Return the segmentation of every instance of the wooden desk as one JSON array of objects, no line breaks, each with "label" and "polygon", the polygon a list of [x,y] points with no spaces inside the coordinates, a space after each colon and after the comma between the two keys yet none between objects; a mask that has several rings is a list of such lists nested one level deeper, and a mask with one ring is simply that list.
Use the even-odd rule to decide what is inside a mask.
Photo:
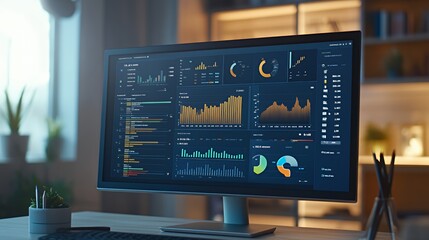
[{"label": "wooden desk", "polygon": [[[72,226],[76,227],[83,226],[110,226],[112,231],[116,231],[136,233],[158,234],[171,235],[171,233],[164,233],[159,230],[159,226],[165,226],[183,223],[194,222],[198,220],[179,219],[175,218],[156,217],[133,215],[92,212],[78,212],[72,214]],[[316,240],[357,239],[364,234],[358,231],[332,230],[322,229],[306,228],[282,227],[277,228],[274,234],[259,237],[254,239],[303,240],[312,239]],[[0,239],[16,240],[27,239],[36,239],[41,235],[30,235],[28,232],[28,217],[16,217],[18,218],[0,219]],[[214,236],[189,234],[173,234],[176,236],[184,236],[206,238],[215,238]],[[386,233],[378,234],[378,240],[390,239]],[[244,240],[249,238],[222,237],[219,239],[225,239]]]}]

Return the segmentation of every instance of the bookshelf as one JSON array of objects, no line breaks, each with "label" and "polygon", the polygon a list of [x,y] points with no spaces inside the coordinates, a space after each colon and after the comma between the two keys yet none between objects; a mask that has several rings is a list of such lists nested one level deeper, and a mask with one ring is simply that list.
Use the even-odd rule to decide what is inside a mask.
[{"label": "bookshelf", "polygon": [[382,39],[374,37],[369,37],[365,38],[365,45],[378,45],[390,43],[399,43],[406,42],[408,43],[420,41],[429,41],[429,33],[420,33],[416,34],[410,34],[402,36],[395,36],[384,39]]},{"label": "bookshelf", "polygon": [[416,82],[429,81],[429,50],[427,47],[429,43],[429,1],[411,0],[364,0],[362,3],[362,28],[364,35],[364,47],[363,51],[364,55],[364,83],[393,83]]}]

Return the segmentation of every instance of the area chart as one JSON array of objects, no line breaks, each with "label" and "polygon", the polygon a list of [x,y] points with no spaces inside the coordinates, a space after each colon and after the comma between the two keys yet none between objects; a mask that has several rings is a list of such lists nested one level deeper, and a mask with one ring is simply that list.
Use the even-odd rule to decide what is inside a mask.
[{"label": "area chart", "polygon": [[259,119],[260,123],[269,124],[284,124],[295,123],[306,124],[310,123],[311,104],[309,99],[306,100],[306,105],[303,107],[301,107],[298,97],[296,97],[295,103],[291,109],[290,109],[282,103],[278,103],[275,101],[268,107],[263,111],[261,113]]}]

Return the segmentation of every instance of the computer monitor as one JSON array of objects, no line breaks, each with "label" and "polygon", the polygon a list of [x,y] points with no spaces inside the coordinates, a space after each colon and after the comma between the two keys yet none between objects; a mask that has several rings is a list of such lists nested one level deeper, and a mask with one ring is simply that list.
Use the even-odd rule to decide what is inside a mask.
[{"label": "computer monitor", "polygon": [[100,190],[156,192],[160,193],[224,195],[225,226],[221,224],[221,235],[231,230],[231,226],[244,226],[246,231],[254,227],[248,224],[247,207],[245,197],[260,197],[339,201],[356,201],[357,187],[359,101],[361,53],[361,32],[347,32],[210,42],[107,50],[104,57],[105,83],[101,135],[98,186]]}]

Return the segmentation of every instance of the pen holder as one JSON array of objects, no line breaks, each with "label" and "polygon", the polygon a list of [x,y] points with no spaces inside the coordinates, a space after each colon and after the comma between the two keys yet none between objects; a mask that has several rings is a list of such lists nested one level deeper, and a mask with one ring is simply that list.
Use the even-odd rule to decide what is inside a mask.
[{"label": "pen holder", "polygon": [[378,229],[381,221],[384,215],[386,217],[386,221],[389,229],[390,235],[392,240],[396,240],[398,235],[398,226],[399,226],[397,218],[396,210],[394,206],[394,202],[392,196],[392,186],[394,173],[395,159],[395,151],[393,151],[389,167],[388,168],[382,152],[380,155],[380,161],[377,157],[375,153],[373,153],[374,163],[379,189],[378,197],[376,197],[370,216],[368,220],[366,233],[364,239],[369,240],[374,240],[377,234]]},{"label": "pen holder", "polygon": [[390,234],[392,240],[398,239],[398,226],[399,226],[397,217],[396,210],[394,203],[394,199],[392,197],[384,199],[377,197],[376,196],[372,210],[367,223],[366,231],[366,235],[364,239],[369,240],[374,240],[376,236],[383,215],[385,215]]},{"label": "pen holder", "polygon": [[57,229],[62,228],[71,228],[71,211],[69,207],[65,208],[37,208],[29,207],[29,232],[33,234],[47,234],[56,232]]}]

